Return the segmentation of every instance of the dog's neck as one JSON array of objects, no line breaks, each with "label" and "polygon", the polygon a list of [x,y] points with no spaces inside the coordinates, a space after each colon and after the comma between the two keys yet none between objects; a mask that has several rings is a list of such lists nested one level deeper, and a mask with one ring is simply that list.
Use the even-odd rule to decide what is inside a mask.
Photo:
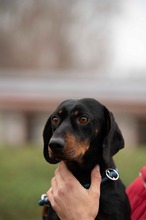
[{"label": "dog's neck", "polygon": [[100,171],[102,178],[105,174],[105,170],[108,168],[115,168],[115,165],[113,159],[111,159],[108,164],[105,164],[104,161],[100,161],[97,163],[98,162],[91,160],[93,161],[88,161],[88,162],[86,161],[85,163],[81,164],[75,161],[65,161],[66,164],[68,168],[78,180],[82,185],[86,184],[91,182],[91,173],[96,164],[99,164],[100,168]]}]

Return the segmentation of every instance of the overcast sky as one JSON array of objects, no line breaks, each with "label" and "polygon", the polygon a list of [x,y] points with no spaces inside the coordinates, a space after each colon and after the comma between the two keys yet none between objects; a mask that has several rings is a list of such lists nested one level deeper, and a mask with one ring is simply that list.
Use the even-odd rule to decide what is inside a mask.
[{"label": "overcast sky", "polygon": [[112,39],[113,57],[112,68],[115,70],[110,74],[116,75],[119,69],[122,73],[121,77],[138,75],[139,76],[144,76],[146,75],[145,70],[146,72],[146,1],[144,0],[130,0],[128,1],[124,1],[123,4],[122,13],[118,16],[114,18],[112,28]]}]

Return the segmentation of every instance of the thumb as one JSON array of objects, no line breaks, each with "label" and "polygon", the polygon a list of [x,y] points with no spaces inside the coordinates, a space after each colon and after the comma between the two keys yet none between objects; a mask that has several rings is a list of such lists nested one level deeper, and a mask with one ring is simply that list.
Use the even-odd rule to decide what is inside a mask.
[{"label": "thumb", "polygon": [[96,165],[94,169],[92,170],[91,175],[91,185],[89,189],[90,193],[96,194],[100,195],[100,190],[101,178],[99,165]]}]

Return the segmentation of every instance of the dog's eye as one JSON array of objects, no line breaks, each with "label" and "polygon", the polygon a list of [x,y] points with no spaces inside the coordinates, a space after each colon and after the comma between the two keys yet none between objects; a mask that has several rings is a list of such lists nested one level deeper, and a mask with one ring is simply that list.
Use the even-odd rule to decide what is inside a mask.
[{"label": "dog's eye", "polygon": [[79,119],[80,124],[84,125],[88,123],[89,122],[89,118],[85,116],[81,116]]},{"label": "dog's eye", "polygon": [[53,116],[51,122],[52,120],[52,124],[56,126],[59,125],[60,121],[60,120],[57,116]]}]

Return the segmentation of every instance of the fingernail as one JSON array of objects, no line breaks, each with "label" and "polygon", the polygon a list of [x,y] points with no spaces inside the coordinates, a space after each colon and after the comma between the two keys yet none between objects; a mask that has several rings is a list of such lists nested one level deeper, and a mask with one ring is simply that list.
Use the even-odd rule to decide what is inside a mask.
[{"label": "fingernail", "polygon": [[99,165],[96,165],[96,169],[99,173],[100,172],[100,168]]}]

